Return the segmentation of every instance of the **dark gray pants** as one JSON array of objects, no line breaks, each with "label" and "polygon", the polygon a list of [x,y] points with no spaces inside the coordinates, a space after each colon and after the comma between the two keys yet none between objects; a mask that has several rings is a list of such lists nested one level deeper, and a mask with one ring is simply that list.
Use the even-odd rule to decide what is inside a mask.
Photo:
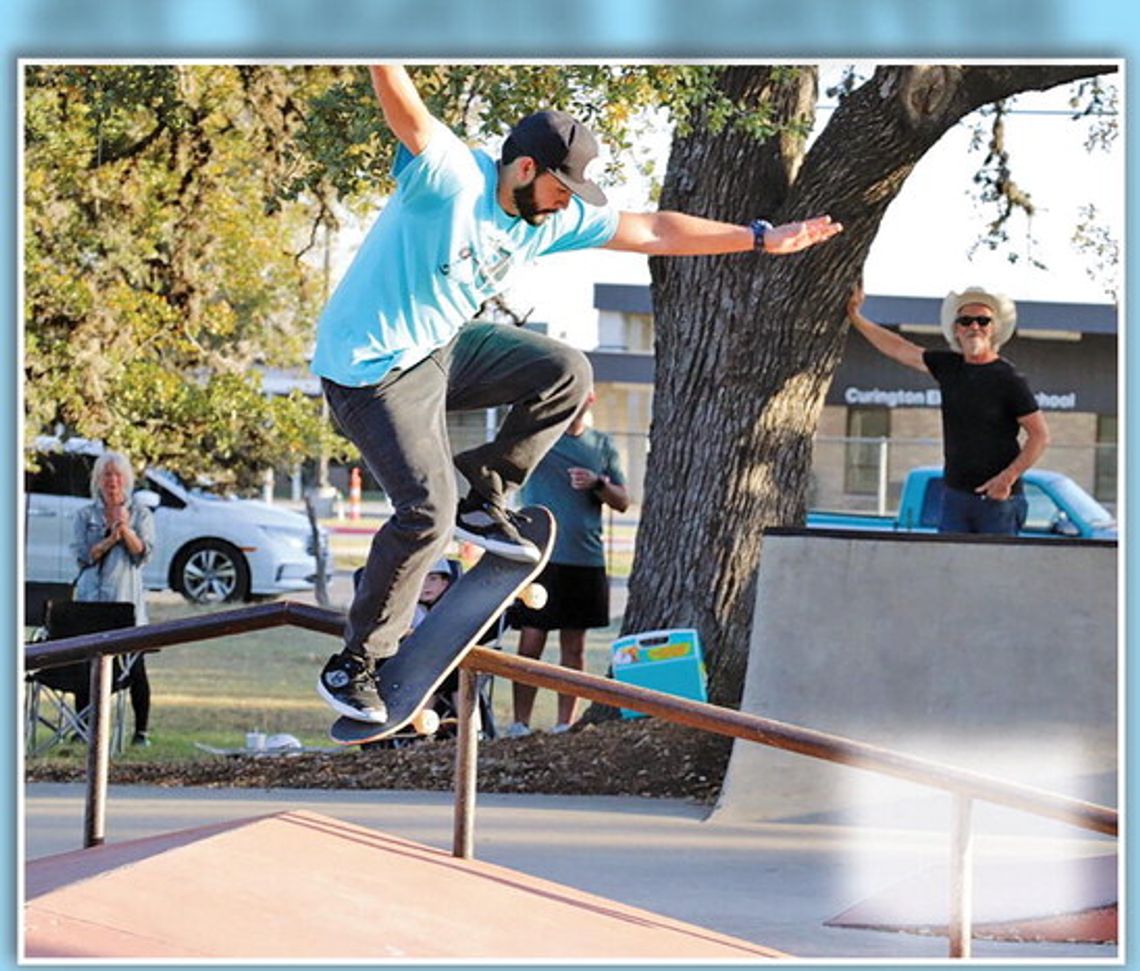
[{"label": "dark gray pants", "polygon": [[[348,613],[344,647],[379,658],[392,655],[410,623],[423,579],[451,538],[458,499],[453,461],[478,495],[503,505],[508,489],[517,488],[569,424],[590,389],[593,374],[584,354],[548,337],[503,324],[470,323],[450,343],[410,369],[391,372],[377,385],[352,389],[327,380],[322,383],[335,423],[358,447],[367,468],[384,489],[395,510],[392,518],[375,534],[361,580]],[[504,405],[512,406],[493,441],[451,457],[446,412],[482,409]]]}]

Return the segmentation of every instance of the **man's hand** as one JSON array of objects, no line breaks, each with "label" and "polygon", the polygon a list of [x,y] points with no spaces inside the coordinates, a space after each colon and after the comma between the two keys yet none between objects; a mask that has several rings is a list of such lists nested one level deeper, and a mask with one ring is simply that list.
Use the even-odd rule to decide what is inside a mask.
[{"label": "man's hand", "polygon": [[798,252],[829,239],[843,230],[842,224],[832,222],[830,215],[823,215],[799,222],[784,224],[771,228],[764,233],[763,248],[767,254],[782,255]]},{"label": "man's hand", "polygon": [[587,491],[596,488],[600,480],[600,476],[592,470],[579,467],[572,467],[568,471],[570,483],[572,488],[578,491]]},{"label": "man's hand", "polygon": [[975,492],[995,501],[1002,501],[1009,498],[1017,476],[1004,470],[976,488]]}]

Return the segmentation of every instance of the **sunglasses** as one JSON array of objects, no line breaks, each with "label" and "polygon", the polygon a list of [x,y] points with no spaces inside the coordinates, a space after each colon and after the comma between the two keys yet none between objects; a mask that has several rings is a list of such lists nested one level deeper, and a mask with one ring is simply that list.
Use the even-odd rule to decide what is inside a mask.
[{"label": "sunglasses", "polygon": [[980,327],[984,328],[990,325],[993,321],[992,317],[976,315],[961,315],[955,318],[954,323],[959,326],[964,327],[968,327],[973,324],[977,324]]}]

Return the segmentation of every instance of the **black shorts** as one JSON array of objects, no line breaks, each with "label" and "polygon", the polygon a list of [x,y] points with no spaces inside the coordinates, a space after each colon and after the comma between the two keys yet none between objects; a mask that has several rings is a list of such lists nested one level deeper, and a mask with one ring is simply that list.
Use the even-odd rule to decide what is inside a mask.
[{"label": "black shorts", "polygon": [[547,604],[540,610],[529,609],[520,603],[516,605],[515,626],[536,628],[547,631],[567,629],[572,630],[607,627],[610,623],[609,610],[609,584],[604,566],[578,566],[549,563],[535,581],[546,589],[548,596]]}]

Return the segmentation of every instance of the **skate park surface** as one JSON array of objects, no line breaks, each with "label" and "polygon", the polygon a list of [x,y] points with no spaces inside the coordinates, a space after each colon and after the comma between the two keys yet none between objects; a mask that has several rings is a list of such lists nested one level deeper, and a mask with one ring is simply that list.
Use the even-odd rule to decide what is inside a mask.
[{"label": "skate park surface", "polygon": [[[945,862],[945,832],[858,828],[827,819],[785,819],[764,823],[730,824],[704,821],[708,810],[682,801],[611,797],[525,796],[481,794],[475,822],[475,860],[599,898],[800,958],[944,959],[946,938],[833,926],[824,923],[881,890]],[[452,843],[453,807],[451,793],[284,790],[174,790],[135,786],[110,789],[106,851],[121,843],[274,814],[308,812],[347,827],[364,827],[388,844],[409,841],[447,853]],[[278,920],[282,908],[289,909],[295,890],[279,881],[280,855],[266,862],[253,847],[242,855],[215,856],[213,893],[251,922]],[[31,784],[26,793],[26,858],[34,861],[74,852],[82,840],[83,798],[82,785]],[[1116,948],[1099,944],[974,942],[974,957],[1028,959],[1111,957]],[[326,958],[338,957],[336,936],[325,931],[337,921],[316,904],[293,918],[311,933],[319,934]],[[520,918],[518,911],[500,911],[493,945],[499,958],[524,959],[514,927]],[[422,931],[444,938],[453,933],[454,911],[427,906],[415,913]],[[182,896],[173,892],[146,900],[148,914],[184,908]],[[447,871],[410,892],[414,896],[446,895]],[[1074,853],[1089,854],[1115,844],[1076,836],[1070,845]],[[229,881],[251,866],[262,866],[261,881]],[[366,900],[381,915],[391,895],[386,893]],[[314,880],[328,879],[315,865]],[[132,909],[127,900],[115,920]]]},{"label": "skate park surface", "polygon": [[[386,938],[391,950],[366,952],[397,961],[403,956],[484,957],[525,960],[671,955],[681,961],[719,960],[733,949],[751,962],[775,951],[800,959],[943,960],[947,938],[930,935],[945,921],[950,796],[935,790],[738,741],[717,810],[672,800],[480,794],[475,817],[475,864],[451,859],[452,794],[307,790],[180,790],[112,786],[108,804],[107,846],[77,853],[83,826],[83,793],[80,785],[29,784],[24,793],[27,944],[83,940],[83,927],[65,927],[83,895],[119,900],[113,911],[87,915],[125,934],[141,930],[129,902],[131,874],[161,883],[178,869],[211,877],[213,884],[186,884],[245,922],[323,935],[290,953],[354,956],[336,949],[332,892],[320,861],[339,857],[323,840],[345,841],[377,866],[419,864],[413,887],[395,892],[417,939]],[[1102,705],[1115,712],[1115,621],[1103,618],[1105,557],[1067,559],[985,548],[957,566],[952,550],[905,549],[905,571],[896,550],[842,544],[797,563],[804,550],[769,537],[757,592],[758,610],[743,708],[1115,806],[1116,733]],[[975,920],[984,929],[1046,913],[1103,912],[1117,898],[1116,840],[1017,812],[980,804],[975,815]],[[934,567],[945,573],[989,590],[1006,613],[970,629],[950,611],[896,590],[887,608],[873,613],[864,598],[887,577],[920,576]],[[1114,944],[977,939],[974,959],[1063,960],[1116,957]],[[1026,653],[998,664],[988,656],[1005,650],[1000,638],[937,657],[937,681],[921,671],[915,643],[981,638],[997,622],[1016,626]],[[546,919],[572,929],[563,939],[520,920],[534,901],[567,909]],[[362,886],[347,900],[382,923],[392,895]],[[176,912],[178,895],[151,893],[144,900],[152,922],[163,909]],[[1017,583],[1017,570],[1041,573],[1043,556],[1058,586]],[[284,828],[318,842],[283,853],[277,843]],[[997,749],[989,739],[1025,736],[1031,748]],[[1041,734],[1049,747],[1067,735],[1059,762],[1032,742]],[[1068,668],[1067,643],[1083,647],[1086,664]],[[485,905],[502,919],[460,920]],[[302,902],[292,896],[310,871],[313,884]],[[478,887],[507,888],[513,896],[493,899]],[[241,852],[224,852],[221,841],[241,838]],[[1084,587],[1068,574],[1073,571],[1096,574]],[[191,926],[209,918],[183,910]],[[429,907],[454,892],[453,906]]]}]

